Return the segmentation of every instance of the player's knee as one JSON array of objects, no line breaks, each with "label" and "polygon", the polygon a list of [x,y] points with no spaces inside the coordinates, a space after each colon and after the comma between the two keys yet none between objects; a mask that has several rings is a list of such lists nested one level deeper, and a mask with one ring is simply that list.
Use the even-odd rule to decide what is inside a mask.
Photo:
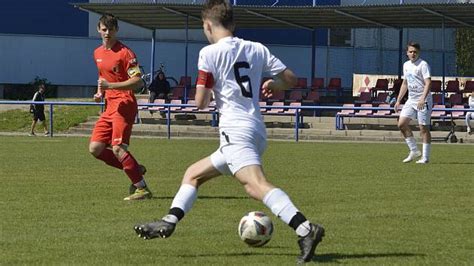
[{"label": "player's knee", "polygon": [[102,147],[98,145],[91,144],[89,145],[89,149],[90,155],[91,153],[94,157],[98,157],[101,153],[103,149]]},{"label": "player's knee", "polygon": [[116,146],[112,146],[112,150],[114,154],[117,158],[121,158],[125,152],[127,152],[126,146],[122,145],[114,145]]}]

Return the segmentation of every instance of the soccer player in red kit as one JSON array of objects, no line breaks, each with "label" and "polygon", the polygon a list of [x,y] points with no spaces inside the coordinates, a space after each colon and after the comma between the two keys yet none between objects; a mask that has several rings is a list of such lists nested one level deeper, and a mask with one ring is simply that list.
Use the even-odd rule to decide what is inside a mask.
[{"label": "soccer player in red kit", "polygon": [[113,167],[123,170],[132,182],[131,194],[123,200],[138,200],[151,198],[152,194],[146,184],[143,175],[146,171],[145,166],[139,165],[128,149],[132,128],[137,112],[137,102],[133,90],[144,86],[136,56],[133,51],[119,41],[116,36],[118,29],[118,21],[113,15],[105,14],[99,20],[97,29],[102,39],[102,45],[95,49],[94,57],[99,73],[97,93],[93,96],[97,102],[104,96],[106,101],[106,108],[96,123],[90,140],[89,149],[90,153],[98,159]]}]

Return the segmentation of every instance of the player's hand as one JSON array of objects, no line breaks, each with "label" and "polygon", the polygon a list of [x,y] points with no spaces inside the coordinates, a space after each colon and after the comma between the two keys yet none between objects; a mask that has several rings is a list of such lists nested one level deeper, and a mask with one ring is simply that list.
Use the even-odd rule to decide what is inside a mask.
[{"label": "player's hand", "polygon": [[273,93],[273,92],[269,87],[269,86],[273,81],[274,83],[273,79],[268,79],[270,80],[266,80],[262,85],[262,95],[264,98],[268,98],[272,97]]},{"label": "player's hand", "polygon": [[421,100],[419,101],[418,101],[417,105],[417,109],[421,111],[422,110],[425,108],[425,103],[423,99],[423,101]]},{"label": "player's hand", "polygon": [[110,85],[108,81],[102,78],[99,78],[98,83],[98,91],[100,91],[108,89]]},{"label": "player's hand", "polygon": [[398,113],[399,108],[400,104],[401,103],[397,101],[394,106],[394,109],[395,113]]},{"label": "player's hand", "polygon": [[98,92],[95,94],[94,95],[94,101],[98,103],[102,101],[102,95],[103,97],[102,93]]}]

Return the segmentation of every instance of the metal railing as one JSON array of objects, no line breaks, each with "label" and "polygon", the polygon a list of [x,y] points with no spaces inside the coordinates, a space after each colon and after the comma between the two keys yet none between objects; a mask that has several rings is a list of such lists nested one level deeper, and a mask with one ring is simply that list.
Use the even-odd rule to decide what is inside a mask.
[{"label": "metal railing", "polygon": [[[260,106],[261,109],[283,109],[287,110],[291,109],[295,109],[294,114],[286,113],[273,113],[267,115],[284,115],[289,116],[294,115],[295,123],[294,129],[295,135],[295,141],[299,142],[299,130],[303,122],[303,116],[300,111],[307,110],[315,111],[318,110],[356,110],[354,111],[363,110],[371,110],[375,111],[380,110],[393,110],[393,107],[374,107],[330,106],[275,106],[267,105],[265,106]],[[0,104],[15,105],[28,105],[32,104],[39,105],[48,105],[50,109],[49,116],[50,137],[53,137],[54,133],[53,124],[54,126],[54,105],[66,105],[103,106],[103,103],[87,102],[76,102],[54,101],[34,102],[36,101],[0,101]],[[186,111],[176,110],[171,110],[172,107],[196,107],[195,105],[185,104],[165,104],[145,103],[141,103],[137,106],[158,107],[164,107],[166,112],[167,138],[171,139],[171,113],[191,113]],[[462,109],[458,108],[433,108],[432,111],[444,111],[451,112],[453,111],[474,112],[474,108],[466,108]],[[214,126],[217,126],[218,120],[218,110],[210,110],[206,113],[211,113],[213,117],[212,120]],[[338,115],[336,115],[336,130],[338,126]],[[359,116],[360,118],[369,117],[371,116]],[[143,109],[140,111],[148,111],[147,109]],[[200,113],[199,111],[195,113]]]}]

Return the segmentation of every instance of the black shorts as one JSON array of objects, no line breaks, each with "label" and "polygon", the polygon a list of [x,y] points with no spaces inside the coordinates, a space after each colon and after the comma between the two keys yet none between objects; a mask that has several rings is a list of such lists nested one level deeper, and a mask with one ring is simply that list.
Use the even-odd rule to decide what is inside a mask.
[{"label": "black shorts", "polygon": [[34,112],[33,115],[33,120],[36,121],[45,121],[45,115],[44,111],[40,112]]}]

